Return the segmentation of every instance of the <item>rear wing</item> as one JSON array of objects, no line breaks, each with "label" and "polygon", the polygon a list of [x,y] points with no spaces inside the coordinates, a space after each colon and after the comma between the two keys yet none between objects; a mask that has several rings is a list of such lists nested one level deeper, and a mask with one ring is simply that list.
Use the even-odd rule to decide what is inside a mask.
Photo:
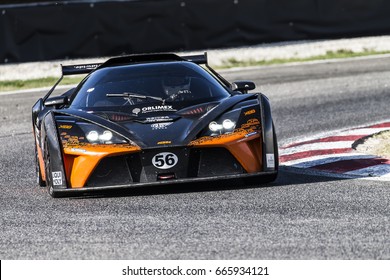
[{"label": "rear wing", "polygon": [[202,64],[207,65],[208,63],[207,52],[203,53],[205,54],[200,55],[184,56],[180,56],[185,60],[198,64]]},{"label": "rear wing", "polygon": [[147,54],[124,56],[118,57],[110,59],[103,63],[84,64],[74,65],[61,65],[62,71],[63,76],[69,75],[88,74],[101,66],[107,66],[116,64],[133,63],[147,62],[158,61],[177,61],[184,60],[198,64],[207,64],[207,52],[201,55],[179,56],[172,54]]},{"label": "rear wing", "polygon": [[100,66],[103,63],[95,63],[93,64],[89,64],[69,65],[61,65],[62,71],[62,75],[70,75],[87,74],[91,72]]}]

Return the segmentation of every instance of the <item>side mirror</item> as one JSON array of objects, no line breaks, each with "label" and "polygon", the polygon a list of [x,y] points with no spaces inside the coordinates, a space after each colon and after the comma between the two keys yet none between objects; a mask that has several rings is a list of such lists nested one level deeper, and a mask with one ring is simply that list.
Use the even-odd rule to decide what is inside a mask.
[{"label": "side mirror", "polygon": [[243,93],[247,93],[250,90],[252,90],[256,88],[255,84],[251,81],[236,81],[232,83],[231,88],[234,91],[239,91]]},{"label": "side mirror", "polygon": [[47,99],[44,103],[45,106],[52,106],[56,108],[58,108],[69,103],[69,100],[67,96],[54,96],[56,97],[51,97]]}]

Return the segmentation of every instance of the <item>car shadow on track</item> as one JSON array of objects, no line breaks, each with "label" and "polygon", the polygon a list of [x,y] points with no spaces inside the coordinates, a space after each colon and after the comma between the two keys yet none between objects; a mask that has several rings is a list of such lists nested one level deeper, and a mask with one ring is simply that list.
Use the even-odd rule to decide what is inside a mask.
[{"label": "car shadow on track", "polygon": [[277,178],[274,182],[262,184],[263,183],[255,184],[248,184],[243,181],[238,179],[232,180],[225,180],[221,182],[204,183],[191,183],[187,184],[140,187],[120,190],[104,190],[77,196],[71,196],[72,199],[82,199],[119,197],[132,196],[146,196],[171,194],[180,193],[212,192],[246,189],[261,188],[283,187],[291,185],[307,184],[314,183],[349,180],[345,178],[338,178],[306,174],[300,174],[281,169]]},{"label": "car shadow on track", "polygon": [[342,176],[338,174],[332,174],[323,172],[307,171],[305,169],[301,169],[281,167],[279,171],[279,175],[277,181],[273,182],[280,186],[296,185],[303,184],[317,183],[328,182],[340,181],[356,179],[352,177]]}]

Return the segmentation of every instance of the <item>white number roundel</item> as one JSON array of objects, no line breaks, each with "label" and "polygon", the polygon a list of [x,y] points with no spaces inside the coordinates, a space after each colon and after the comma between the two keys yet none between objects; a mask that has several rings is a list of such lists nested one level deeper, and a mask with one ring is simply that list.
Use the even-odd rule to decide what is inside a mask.
[{"label": "white number roundel", "polygon": [[177,164],[178,162],[178,158],[175,154],[167,152],[163,152],[156,155],[152,158],[152,163],[156,168],[163,169],[167,169],[171,168]]}]

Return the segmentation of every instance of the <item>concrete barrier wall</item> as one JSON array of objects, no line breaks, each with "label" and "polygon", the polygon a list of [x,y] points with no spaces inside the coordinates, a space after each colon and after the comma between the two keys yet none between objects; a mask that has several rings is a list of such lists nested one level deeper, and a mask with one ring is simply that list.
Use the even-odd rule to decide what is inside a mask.
[{"label": "concrete barrier wall", "polygon": [[0,63],[5,63],[87,57],[108,56],[136,53],[178,51],[247,46],[267,42],[310,39],[322,39],[390,34],[390,1],[382,0],[219,0],[150,0],[134,1],[68,1],[44,2],[37,4],[0,4]]}]

